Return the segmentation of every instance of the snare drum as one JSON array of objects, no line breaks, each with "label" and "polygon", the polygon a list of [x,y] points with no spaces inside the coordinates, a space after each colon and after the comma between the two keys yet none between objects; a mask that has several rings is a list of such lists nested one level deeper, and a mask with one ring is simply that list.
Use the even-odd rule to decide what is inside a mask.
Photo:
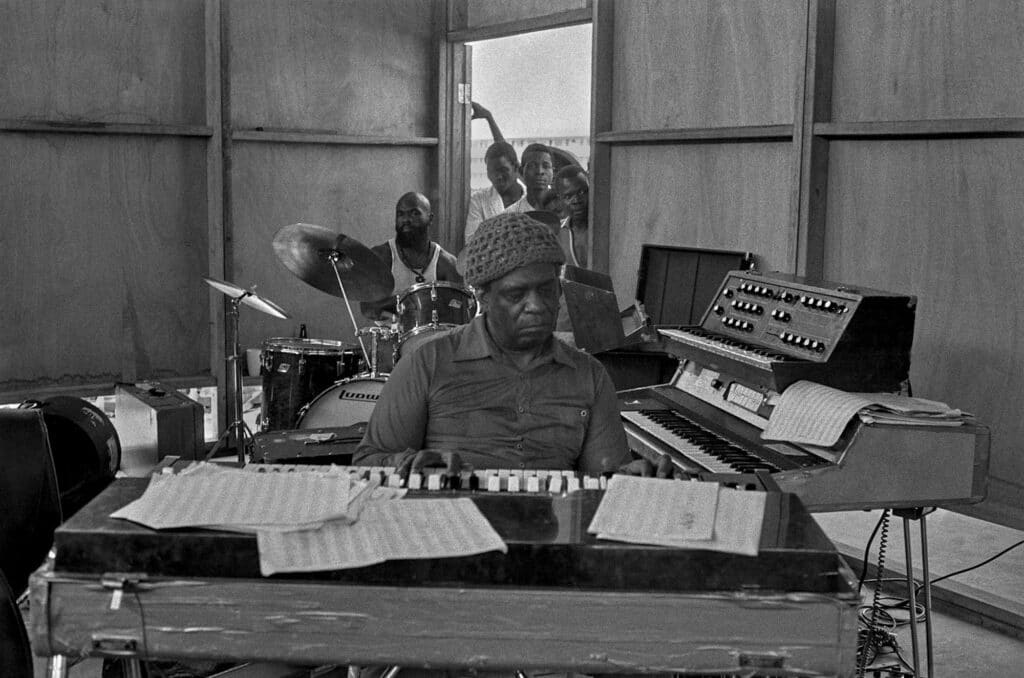
[{"label": "snare drum", "polygon": [[359,349],[336,341],[328,340],[286,337],[269,339],[264,342],[261,355],[262,395],[260,431],[295,429],[300,409],[326,388],[338,380],[354,376],[362,371],[363,363]]},{"label": "snare drum", "polygon": [[428,283],[421,283],[414,285],[398,296],[397,310],[399,319],[400,336],[396,350],[396,358],[409,353],[437,330],[450,328],[470,322],[476,313],[476,301],[469,289],[461,285],[442,281]]},{"label": "snare drum", "polygon": [[318,395],[300,412],[297,428],[302,429],[348,426],[368,422],[386,381],[385,377],[361,376],[339,381]]}]

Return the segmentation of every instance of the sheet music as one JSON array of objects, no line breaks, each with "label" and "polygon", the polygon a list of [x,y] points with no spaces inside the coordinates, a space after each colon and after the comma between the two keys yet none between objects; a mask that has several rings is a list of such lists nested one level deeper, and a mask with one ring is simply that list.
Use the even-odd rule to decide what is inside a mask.
[{"label": "sheet music", "polygon": [[452,499],[422,499],[399,501],[373,501],[367,504],[357,522],[350,524],[339,521],[330,521],[317,529],[286,533],[261,531],[257,534],[262,574],[267,575],[282,572],[303,572],[340,569],[370,565],[392,559],[437,558],[470,555],[496,550],[507,553],[507,546],[469,497]]},{"label": "sheet music", "polygon": [[[640,484],[633,481],[675,484],[677,486],[706,486],[700,493],[714,491],[714,509],[702,511],[712,516],[712,531],[708,538],[682,538],[660,535],[642,525],[647,515],[628,513],[607,521],[598,521],[598,515],[605,506],[608,492],[602,501],[588,531],[597,534],[598,538],[632,543],[651,544],[680,548],[709,550],[753,556],[758,554],[763,524],[766,493],[720,487],[717,483],[689,482],[642,478],[632,478],[622,486],[638,488]],[[660,506],[650,506],[645,499],[621,502],[614,510],[657,512]],[[650,493],[658,495],[667,490],[660,489]],[[660,496],[654,501],[663,502],[667,497]],[[613,476],[613,481],[617,478],[630,478],[626,476]],[[660,509],[671,518],[671,512]],[[613,509],[610,503],[606,509]]]},{"label": "sheet music", "polygon": [[368,483],[352,480],[346,476],[331,476],[304,472],[256,474],[232,469],[213,470],[198,469],[187,473],[154,476],[142,497],[110,515],[116,518],[122,518],[156,529],[183,527],[232,527],[238,529],[254,529],[260,526],[282,529],[315,525],[331,519],[355,520],[362,501],[352,502],[363,492],[373,490]]},{"label": "sheet music", "polygon": [[647,543],[660,543],[664,540],[708,540],[712,538],[717,508],[719,487],[717,483],[695,482],[684,482],[668,479],[646,478],[617,474],[609,480],[607,488],[588,529],[590,533],[631,535]]},{"label": "sheet music", "polygon": [[849,421],[860,411],[873,406],[884,408],[890,413],[883,415],[887,422],[905,424],[942,423],[958,425],[962,422],[962,413],[940,402],[891,394],[850,393],[808,381],[799,381],[789,386],[776,400],[774,409],[761,436],[765,440],[776,440],[823,447],[830,447],[836,444]]}]

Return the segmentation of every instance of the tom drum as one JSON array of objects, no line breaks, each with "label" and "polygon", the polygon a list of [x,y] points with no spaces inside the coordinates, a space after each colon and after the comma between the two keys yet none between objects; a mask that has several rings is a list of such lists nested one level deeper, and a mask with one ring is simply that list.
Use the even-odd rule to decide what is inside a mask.
[{"label": "tom drum", "polygon": [[261,355],[262,397],[260,423],[260,431],[295,429],[300,410],[316,396],[333,383],[360,373],[364,367],[359,348],[330,340],[286,337],[269,339],[264,342]]},{"label": "tom drum", "polygon": [[470,322],[476,313],[476,302],[470,290],[463,285],[442,281],[428,283],[421,283],[414,285],[398,296],[397,310],[400,333],[396,350],[396,359],[403,355],[408,355],[438,330],[450,328]]}]

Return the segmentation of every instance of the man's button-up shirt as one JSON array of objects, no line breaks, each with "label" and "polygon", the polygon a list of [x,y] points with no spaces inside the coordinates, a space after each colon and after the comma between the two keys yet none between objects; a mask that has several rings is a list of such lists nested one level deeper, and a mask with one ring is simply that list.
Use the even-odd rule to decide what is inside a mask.
[{"label": "man's button-up shirt", "polygon": [[576,469],[590,474],[614,470],[629,459],[613,384],[600,362],[553,339],[542,353],[522,370],[492,342],[486,328],[484,315],[467,324],[441,333],[398,362],[382,391],[363,440],[354,457],[355,464],[389,465],[397,455],[410,449],[459,452],[462,461],[478,469],[509,468]]}]

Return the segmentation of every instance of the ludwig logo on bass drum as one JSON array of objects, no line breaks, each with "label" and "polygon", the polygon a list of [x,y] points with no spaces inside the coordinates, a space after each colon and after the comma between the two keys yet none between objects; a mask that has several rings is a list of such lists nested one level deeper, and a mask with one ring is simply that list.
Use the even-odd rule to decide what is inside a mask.
[{"label": "ludwig logo on bass drum", "polygon": [[351,400],[366,401],[371,400],[375,401],[379,399],[380,395],[379,393],[368,393],[353,391],[342,389],[338,396],[338,400]]}]

